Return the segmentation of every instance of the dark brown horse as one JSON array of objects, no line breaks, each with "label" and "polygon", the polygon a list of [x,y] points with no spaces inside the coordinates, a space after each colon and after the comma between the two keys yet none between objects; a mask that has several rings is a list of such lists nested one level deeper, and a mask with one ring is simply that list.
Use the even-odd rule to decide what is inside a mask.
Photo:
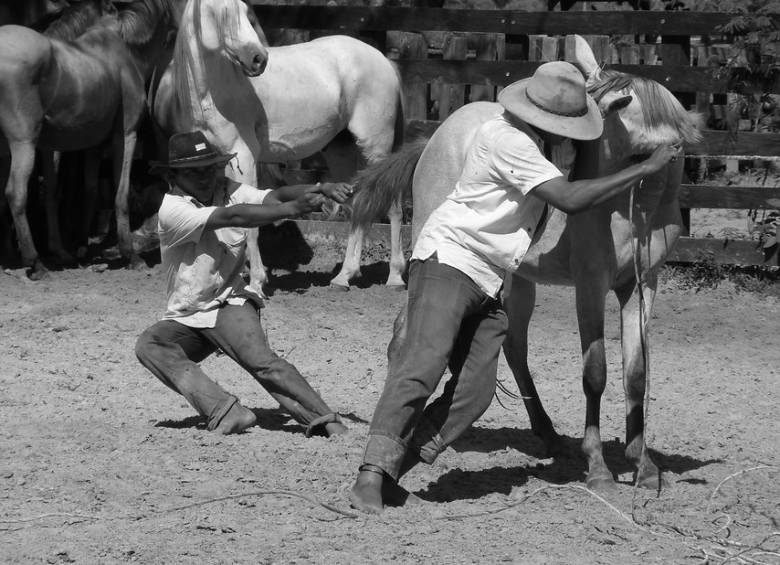
[{"label": "dark brown horse", "polygon": [[116,189],[115,200],[120,251],[124,257],[135,261],[130,240],[128,213],[129,170],[135,146],[138,125],[145,109],[145,83],[161,55],[180,14],[179,0],[132,0],[116,13],[102,18],[73,40],[65,41],[48,37],[26,27],[11,25],[0,27],[0,154],[11,153],[11,168],[5,192],[13,217],[24,266],[30,267],[30,278],[39,278],[47,273],[38,256],[26,216],[28,182],[34,162],[36,146],[51,150],[76,150],[93,147],[107,141],[113,142]]}]

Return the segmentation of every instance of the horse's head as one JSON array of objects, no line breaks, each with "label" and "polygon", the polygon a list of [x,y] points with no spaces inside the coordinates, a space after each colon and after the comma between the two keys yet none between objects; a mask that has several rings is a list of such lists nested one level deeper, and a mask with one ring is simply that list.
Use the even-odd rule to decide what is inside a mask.
[{"label": "horse's head", "polygon": [[252,77],[260,75],[265,69],[268,59],[268,51],[261,41],[250,19],[248,5],[241,0],[191,0],[185,11],[183,24],[189,17],[200,47],[203,51],[221,55],[248,76]]},{"label": "horse's head", "polygon": [[600,68],[587,42],[581,36],[575,36],[574,63],[586,76],[589,93],[595,98],[605,119],[605,134],[622,138],[620,143],[612,143],[614,147],[633,155],[650,153],[657,147],[664,144],[671,145],[684,143],[695,144],[701,140],[701,116],[686,110],[669,90],[653,80]]}]

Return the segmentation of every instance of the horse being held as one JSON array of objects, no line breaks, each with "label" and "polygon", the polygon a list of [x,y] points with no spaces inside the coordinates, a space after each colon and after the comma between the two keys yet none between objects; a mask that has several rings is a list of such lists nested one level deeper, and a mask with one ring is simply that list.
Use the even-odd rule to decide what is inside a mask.
[{"label": "horse being held", "polygon": [[[611,488],[615,482],[603,459],[599,422],[601,396],[605,387],[604,313],[607,291],[614,290],[621,307],[624,388],[626,395],[626,458],[637,467],[637,482],[642,487],[659,488],[660,472],[650,456],[645,441],[643,404],[646,387],[646,332],[657,284],[657,272],[680,234],[682,225],[678,199],[683,163],[679,158],[624,192],[591,209],[572,215],[552,208],[517,271],[505,281],[505,307],[509,320],[509,331],[503,349],[519,388],[533,428],[553,456],[561,451],[561,442],[537,395],[527,363],[529,322],[534,308],[536,283],[574,285],[583,359],[583,384],[586,397],[586,422],[582,448],[588,459],[587,485],[592,488]],[[575,178],[596,178],[621,170],[659,146],[699,142],[698,118],[688,113],[667,89],[653,81],[611,71],[600,71],[587,42],[576,37],[576,63],[588,78],[589,89],[605,116],[603,135],[595,142],[578,142]],[[385,161],[361,173],[369,195],[388,190],[397,194],[413,186],[413,240],[429,215],[453,189],[461,173],[467,149],[480,125],[503,110],[497,103],[475,102],[462,107],[441,124],[429,141],[408,144]],[[396,322],[394,343],[404,339],[404,309]],[[383,174],[391,169],[393,178]]]},{"label": "horse being held", "polygon": [[[387,155],[401,140],[403,124],[400,81],[395,67],[380,51],[352,37],[330,36],[295,45],[267,47],[259,38],[245,4],[239,0],[190,0],[185,9],[178,35],[174,58],[163,76],[152,103],[155,120],[167,135],[176,132],[202,130],[211,142],[223,152],[238,154],[225,169],[228,177],[257,186],[257,162],[282,162],[299,160],[322,150],[334,180],[348,180],[358,167],[354,151],[345,153],[329,143],[346,128],[354,137],[363,159],[370,163]],[[348,288],[350,278],[358,274],[363,232],[357,227],[351,234],[343,267],[331,284]],[[395,203],[390,213],[394,234],[389,285],[401,285],[404,262],[400,245],[400,203]],[[254,237],[250,237],[250,257],[252,284],[257,289],[267,280]]]},{"label": "horse being held", "polygon": [[36,280],[48,272],[38,256],[26,216],[28,182],[33,167],[36,146],[51,150],[76,150],[93,147],[109,139],[113,139],[115,175],[117,190],[115,201],[120,251],[125,258],[135,260],[130,239],[128,212],[129,171],[135,145],[137,128],[144,111],[145,94],[144,85],[176,24],[177,0],[134,0],[119,12],[101,18],[75,39],[66,41],[48,37],[25,27],[12,25],[0,27],[0,154],[11,154],[11,169],[5,192],[13,216],[23,264],[31,268],[30,277]]}]

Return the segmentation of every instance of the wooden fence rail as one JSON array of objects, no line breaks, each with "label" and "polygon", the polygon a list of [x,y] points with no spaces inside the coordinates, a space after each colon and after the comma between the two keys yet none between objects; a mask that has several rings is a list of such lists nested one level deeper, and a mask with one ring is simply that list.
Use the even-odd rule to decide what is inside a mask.
[{"label": "wooden fence rail", "polygon": [[[403,81],[408,137],[431,134],[443,119],[463,104],[477,100],[494,100],[499,89],[514,81],[531,75],[541,62],[566,58],[571,45],[565,36],[576,33],[587,37],[599,62],[609,68],[653,79],[674,92],[687,107],[724,122],[728,103],[742,70],[726,63],[733,55],[732,39],[716,30],[730,21],[734,14],[711,12],[626,11],[534,12],[405,7],[365,7],[286,5],[270,5],[257,0],[249,0],[269,38],[280,38],[281,43],[304,41],[321,35],[344,34],[356,36],[378,47],[397,63]],[[756,123],[744,119],[735,127],[732,115],[730,131],[705,129],[703,142],[685,149],[690,161],[725,160],[733,170],[740,160],[780,161],[780,133],[762,133],[744,130],[755,128]],[[680,197],[683,209],[720,208],[754,210],[780,209],[780,187],[683,184]],[[758,241],[683,237],[670,260],[687,261],[710,259],[720,263],[751,265],[778,265],[777,249],[764,250]],[[780,78],[765,86],[765,92],[780,94]],[[771,17],[780,28],[780,15]]]}]

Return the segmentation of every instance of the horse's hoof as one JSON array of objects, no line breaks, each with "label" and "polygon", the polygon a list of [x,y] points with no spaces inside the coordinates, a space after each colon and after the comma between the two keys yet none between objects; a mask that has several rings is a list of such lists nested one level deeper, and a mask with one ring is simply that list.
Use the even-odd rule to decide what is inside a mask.
[{"label": "horse's hoof", "polygon": [[350,290],[350,286],[348,285],[344,285],[339,283],[335,283],[331,281],[329,287],[334,290],[343,291],[341,292],[346,292]]},{"label": "horse's hoof", "polygon": [[400,284],[394,283],[387,283],[385,286],[387,289],[395,291],[404,291],[407,289],[406,288],[405,284],[401,283]]},{"label": "horse's hoof", "polygon": [[586,481],[586,487],[590,490],[601,493],[610,493],[616,491],[616,483],[611,475],[601,475],[594,477],[589,477]]},{"label": "horse's hoof", "polygon": [[36,260],[33,266],[27,271],[27,275],[29,279],[33,281],[37,281],[44,280],[50,278],[50,274],[48,270],[40,261]]},{"label": "horse's hoof", "polygon": [[638,487],[650,490],[660,491],[660,490],[669,486],[669,484],[662,476],[658,468],[650,470],[644,470],[637,474],[636,483]]}]

